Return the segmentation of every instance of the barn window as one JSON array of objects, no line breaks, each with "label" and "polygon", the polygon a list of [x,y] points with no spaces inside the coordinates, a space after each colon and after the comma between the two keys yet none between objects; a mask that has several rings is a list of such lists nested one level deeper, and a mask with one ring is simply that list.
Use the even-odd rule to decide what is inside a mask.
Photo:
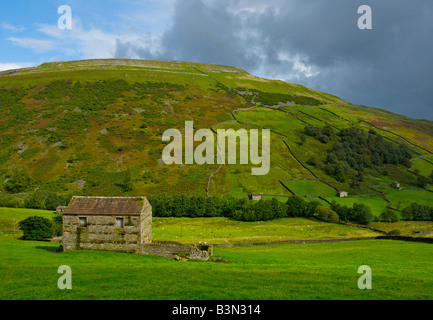
[{"label": "barn window", "polygon": [[79,223],[80,227],[87,227],[88,223],[87,222],[87,218],[85,217],[80,217],[79,219]]},{"label": "barn window", "polygon": [[124,218],[116,218],[116,226],[119,228],[124,228]]}]

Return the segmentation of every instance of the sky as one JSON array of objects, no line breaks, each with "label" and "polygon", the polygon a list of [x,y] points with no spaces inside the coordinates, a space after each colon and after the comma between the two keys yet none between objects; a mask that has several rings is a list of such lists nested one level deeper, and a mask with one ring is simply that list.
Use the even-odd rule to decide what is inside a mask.
[{"label": "sky", "polygon": [[[0,13],[0,70],[34,66],[45,62],[100,58],[123,58],[185,61],[228,65],[241,68],[256,76],[293,82],[336,95],[345,100],[365,106],[381,108],[417,119],[433,119],[433,0],[269,0],[82,0],[17,0],[2,2]],[[72,9],[72,29],[59,29],[58,22],[62,15],[57,9],[66,4]],[[357,24],[364,12],[358,13],[359,6],[369,5],[372,12],[372,29],[360,29]]]}]

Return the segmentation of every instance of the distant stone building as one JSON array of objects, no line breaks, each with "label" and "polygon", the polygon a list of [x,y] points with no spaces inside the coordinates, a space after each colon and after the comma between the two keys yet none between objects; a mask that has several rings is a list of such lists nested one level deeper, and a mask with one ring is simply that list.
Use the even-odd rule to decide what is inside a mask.
[{"label": "distant stone building", "polygon": [[392,188],[400,190],[401,188],[400,184],[399,182],[395,182],[390,185],[391,187]]},{"label": "distant stone building", "polygon": [[249,200],[256,201],[260,201],[262,199],[262,195],[264,194],[260,193],[256,193],[254,194],[249,194]]},{"label": "distant stone building", "polygon": [[343,198],[348,197],[348,192],[344,191],[339,191],[338,193],[338,197]]},{"label": "distant stone building", "polygon": [[145,197],[85,197],[79,196],[73,198],[68,206],[63,211],[63,247],[64,251],[75,250],[96,250],[141,253],[141,245],[152,242],[152,209],[150,204]]},{"label": "distant stone building", "polygon": [[65,206],[58,206],[56,209],[56,214],[62,215],[64,211],[67,207]]}]

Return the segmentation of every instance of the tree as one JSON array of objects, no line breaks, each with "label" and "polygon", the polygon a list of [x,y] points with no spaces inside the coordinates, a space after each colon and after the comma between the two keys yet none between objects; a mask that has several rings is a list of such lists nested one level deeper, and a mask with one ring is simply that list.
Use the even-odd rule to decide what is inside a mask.
[{"label": "tree", "polygon": [[400,219],[399,218],[396,212],[388,209],[380,214],[379,220],[383,222],[396,222]]},{"label": "tree", "polygon": [[17,169],[19,168],[14,168],[11,172],[8,180],[4,185],[4,189],[9,192],[14,193],[20,193],[28,190],[34,185],[34,181],[29,172],[27,168]]},{"label": "tree", "polygon": [[433,208],[428,206],[421,205],[417,203],[413,203],[408,206],[402,211],[402,218],[405,220],[421,221],[425,221],[432,220],[433,216]]},{"label": "tree", "polygon": [[30,198],[26,200],[24,204],[26,208],[38,209],[55,210],[59,206],[63,206],[67,205],[69,198],[68,196],[59,195],[53,192],[49,191],[37,190],[39,191],[34,192]]},{"label": "tree", "polygon": [[305,134],[302,134],[300,140],[300,144],[303,145],[304,145],[306,141],[306,137]]},{"label": "tree", "polygon": [[350,182],[349,183],[349,187],[352,189],[355,194],[356,192],[356,191],[360,189],[361,185],[361,184],[356,178],[352,178]]},{"label": "tree", "polygon": [[327,222],[338,222],[339,220],[339,218],[336,212],[329,208],[321,206],[318,206],[315,211],[315,213],[319,219],[320,219]]},{"label": "tree", "polygon": [[305,213],[305,217],[310,217],[314,216],[317,208],[321,204],[317,201],[310,201],[305,204],[305,209],[304,207]]},{"label": "tree", "polygon": [[57,193],[52,192],[48,192],[45,199],[45,209],[50,210],[56,210],[58,206],[66,206],[68,202],[68,197],[56,194]]},{"label": "tree", "polygon": [[287,208],[285,204],[279,201],[275,198],[272,198],[271,202],[272,214],[272,218],[274,219],[278,219],[286,217],[287,212]]},{"label": "tree", "polygon": [[425,177],[421,175],[418,175],[417,178],[417,182],[416,182],[418,187],[423,188],[424,188],[431,183],[431,182],[430,178]]},{"label": "tree", "polygon": [[52,232],[53,236],[62,236],[63,230],[63,219],[62,215],[57,215],[53,217],[52,226]]},{"label": "tree", "polygon": [[351,220],[363,225],[368,225],[372,222],[373,218],[373,216],[369,207],[363,204],[359,204],[355,203],[352,208],[351,211]]},{"label": "tree", "polygon": [[35,217],[30,217],[26,219],[19,222],[19,228],[23,231],[23,235],[21,239],[26,240],[40,241],[45,239],[52,238],[52,225],[51,221],[45,218],[41,217],[33,216]]},{"label": "tree", "polygon": [[287,207],[287,216],[290,217],[300,217],[304,216],[305,210],[305,202],[302,198],[293,196],[293,197],[288,198],[287,203],[286,201]]},{"label": "tree", "polygon": [[343,206],[340,204],[338,204],[334,199],[331,203],[331,209],[335,211],[339,217],[340,220],[345,222],[349,221],[349,220],[351,216],[351,208],[347,207],[348,206]]},{"label": "tree", "polygon": [[125,175],[123,181],[123,191],[125,192],[129,192],[134,190],[134,184],[133,182],[131,170],[130,171],[129,167],[125,173]]}]

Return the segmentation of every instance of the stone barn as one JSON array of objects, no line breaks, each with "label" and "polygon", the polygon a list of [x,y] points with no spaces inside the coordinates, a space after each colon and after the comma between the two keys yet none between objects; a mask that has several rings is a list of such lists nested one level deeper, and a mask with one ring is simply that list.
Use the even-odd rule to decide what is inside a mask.
[{"label": "stone barn", "polygon": [[152,209],[150,204],[145,197],[89,197],[77,196],[72,198],[71,202],[63,211],[63,251],[76,250],[97,250],[136,253],[140,253],[142,245],[152,242]]},{"label": "stone barn", "polygon": [[179,242],[159,241],[152,241],[152,208],[146,197],[89,197],[77,196],[72,198],[70,204],[63,209],[63,251],[78,250],[90,250],[124,252],[145,255],[153,255],[178,259],[184,258],[198,260],[208,260],[212,258],[213,250],[212,245],[192,244],[184,244]]},{"label": "stone barn", "polygon": [[254,201],[260,201],[262,198],[263,194],[261,193],[257,193],[253,194],[249,194],[248,197],[249,195],[249,200]]},{"label": "stone barn", "polygon": [[344,198],[348,197],[348,192],[344,191],[338,191],[337,196],[340,198]]},{"label": "stone barn", "polygon": [[394,182],[390,185],[392,189],[393,188],[398,190],[401,190],[401,187],[399,182]]}]

